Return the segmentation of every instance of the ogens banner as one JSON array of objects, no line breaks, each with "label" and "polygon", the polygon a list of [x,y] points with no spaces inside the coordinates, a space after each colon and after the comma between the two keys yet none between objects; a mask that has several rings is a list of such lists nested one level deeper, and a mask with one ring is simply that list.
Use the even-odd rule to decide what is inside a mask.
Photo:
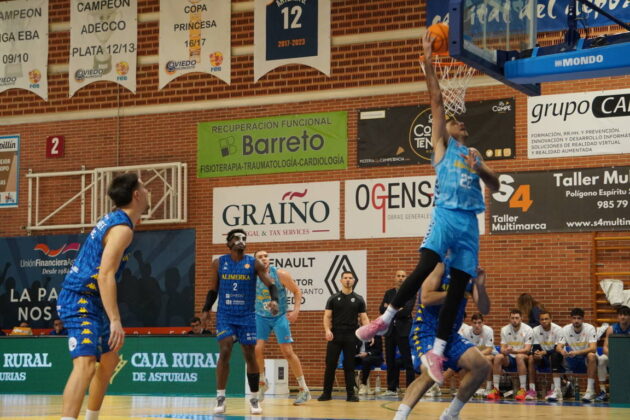
[{"label": "ogens banner", "polygon": [[324,113],[266,117],[251,119],[198,123],[197,177],[220,177],[227,176],[343,169],[347,168],[347,112],[330,112]]}]

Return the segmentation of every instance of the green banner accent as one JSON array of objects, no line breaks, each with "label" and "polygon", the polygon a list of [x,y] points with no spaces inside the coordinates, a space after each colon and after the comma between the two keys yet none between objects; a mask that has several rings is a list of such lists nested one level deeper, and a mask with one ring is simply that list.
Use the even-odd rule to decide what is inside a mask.
[{"label": "green banner accent", "polygon": [[198,124],[197,175],[201,178],[276,173],[330,170],[347,168],[347,111],[270,117],[201,123]]},{"label": "green banner accent", "polygon": [[[134,394],[151,395],[181,395],[214,396],[216,392],[216,366],[219,355],[219,345],[215,337],[187,335],[183,336],[130,336],[126,338],[124,348],[119,352],[121,360],[113,377],[107,394],[128,395]],[[42,336],[44,337],[0,337],[0,394],[62,394],[67,379],[72,368],[72,361],[69,354],[67,337]],[[230,364],[230,373],[226,390],[228,395],[243,396],[245,391],[245,364],[240,345],[236,344],[233,348]]]}]

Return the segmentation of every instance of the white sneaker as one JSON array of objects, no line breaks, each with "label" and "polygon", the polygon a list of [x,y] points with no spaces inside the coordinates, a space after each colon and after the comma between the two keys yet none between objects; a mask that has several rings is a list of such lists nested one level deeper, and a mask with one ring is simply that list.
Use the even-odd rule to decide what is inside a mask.
[{"label": "white sneaker", "polygon": [[592,391],[587,391],[582,397],[582,402],[589,403],[593,402],[594,398],[595,400],[596,394]]},{"label": "white sneaker", "polygon": [[480,388],[475,392],[474,396],[482,398],[486,396],[487,392],[484,388]]},{"label": "white sneaker", "polygon": [[214,413],[217,414],[221,414],[225,413],[226,409],[226,398],[223,396],[217,397],[216,404],[214,408]]},{"label": "white sneaker", "polygon": [[268,389],[268,385],[266,381],[263,383],[261,382],[259,386],[259,390],[257,393],[257,398],[259,402],[262,402],[263,401],[265,397],[265,393]]},{"label": "white sneaker", "polygon": [[458,416],[454,416],[450,415],[447,407],[441,415],[439,419],[440,420],[460,420],[460,417]]},{"label": "white sneaker", "polygon": [[361,395],[367,395],[367,386],[364,384],[360,384],[359,387],[358,394]]},{"label": "white sneaker", "polygon": [[441,392],[440,386],[436,383],[427,391],[426,396],[429,397],[437,397],[441,396],[442,393]]},{"label": "white sneaker", "polygon": [[253,414],[262,414],[262,407],[261,407],[258,399],[254,397],[254,398],[249,399],[250,413]]},{"label": "white sneaker", "polygon": [[559,390],[550,390],[545,397],[546,401],[551,402],[560,402],[563,400],[563,396],[561,391]]}]

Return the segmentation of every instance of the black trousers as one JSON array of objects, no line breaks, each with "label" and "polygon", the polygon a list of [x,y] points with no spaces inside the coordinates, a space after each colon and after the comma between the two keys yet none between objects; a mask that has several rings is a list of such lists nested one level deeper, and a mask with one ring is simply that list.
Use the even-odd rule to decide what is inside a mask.
[{"label": "black trousers", "polygon": [[361,365],[361,384],[366,385],[371,371],[374,368],[380,368],[383,362],[382,356],[369,355],[363,358],[355,357],[355,366],[359,364]]},{"label": "black trousers", "polygon": [[340,354],[343,351],[344,358],[343,363],[346,385],[347,396],[354,395],[355,379],[354,375],[357,338],[356,338],[353,330],[349,331],[333,331],[334,340],[327,342],[326,357],[326,364],[324,380],[323,394],[331,394],[336,370]]},{"label": "black trousers", "polygon": [[412,361],[411,352],[409,344],[409,338],[406,336],[400,336],[394,328],[391,334],[385,337],[386,363],[387,367],[387,389],[395,392],[399,385],[400,370],[396,363],[396,348],[398,348],[401,355],[401,361],[406,372],[406,386],[408,387],[415,378],[415,374]]}]

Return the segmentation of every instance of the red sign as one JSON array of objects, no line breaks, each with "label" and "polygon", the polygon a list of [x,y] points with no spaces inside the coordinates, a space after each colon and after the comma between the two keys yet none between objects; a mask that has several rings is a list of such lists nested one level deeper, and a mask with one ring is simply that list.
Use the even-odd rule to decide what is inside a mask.
[{"label": "red sign", "polygon": [[64,136],[51,136],[46,139],[46,158],[56,158],[64,156]]}]

